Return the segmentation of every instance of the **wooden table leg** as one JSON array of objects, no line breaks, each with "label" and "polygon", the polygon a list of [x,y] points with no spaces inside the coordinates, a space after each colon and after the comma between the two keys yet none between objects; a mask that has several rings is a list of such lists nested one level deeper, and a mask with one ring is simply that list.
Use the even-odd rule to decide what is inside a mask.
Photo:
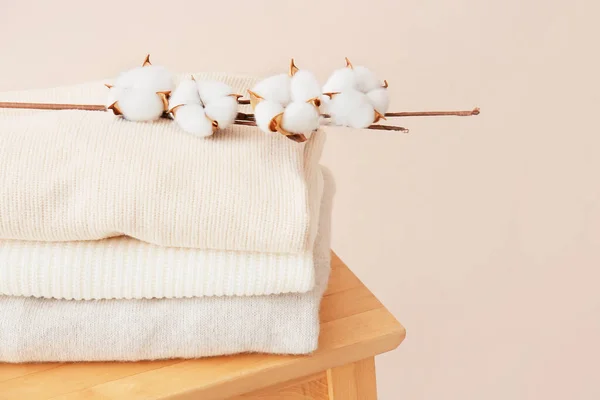
[{"label": "wooden table leg", "polygon": [[370,357],[356,362],[327,370],[327,378],[328,384],[329,400],[377,400],[375,366],[374,357]]}]

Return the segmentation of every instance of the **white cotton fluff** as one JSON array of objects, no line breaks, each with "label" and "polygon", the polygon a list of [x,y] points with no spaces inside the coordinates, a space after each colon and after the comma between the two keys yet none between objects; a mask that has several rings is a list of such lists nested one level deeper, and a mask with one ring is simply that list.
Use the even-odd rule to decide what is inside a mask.
[{"label": "white cotton fluff", "polygon": [[164,111],[164,105],[161,97],[152,90],[148,89],[123,89],[118,96],[118,106],[122,113],[124,118],[131,121],[151,121],[160,118]]},{"label": "white cotton fluff", "polygon": [[205,114],[212,119],[218,122],[218,129],[224,129],[230,126],[234,122],[237,115],[237,99],[233,96],[227,96],[219,98],[213,99],[205,105]]},{"label": "white cotton fluff", "polygon": [[356,76],[353,69],[346,67],[334,71],[325,84],[322,89],[323,93],[340,92],[352,89],[356,89],[357,84],[356,80]]},{"label": "white cotton fluff", "polygon": [[205,106],[209,104],[216,99],[233,94],[233,89],[228,85],[222,82],[216,81],[200,81],[196,83],[200,97],[202,101]]},{"label": "white cotton fluff", "polygon": [[291,96],[291,101],[296,102],[307,102],[305,101],[321,96],[321,90],[320,85],[314,74],[306,70],[298,70],[291,78],[290,86]]},{"label": "white cotton fluff", "polygon": [[356,66],[353,68],[356,80],[356,89],[364,93],[366,93],[370,91],[378,88],[382,86],[381,82],[373,72],[367,68],[363,66]]},{"label": "white cotton fluff", "polygon": [[138,67],[125,72],[121,73],[115,82],[115,86],[122,88],[143,89],[149,89],[154,92],[167,91],[172,91],[174,87],[172,76],[170,72],[165,68],[161,66],[152,66]]},{"label": "white cotton fluff", "polygon": [[330,113],[334,124],[344,126],[355,128],[365,128],[372,124],[374,120],[374,109],[366,95],[356,90],[348,90],[333,97],[330,106]]},{"label": "white cotton fluff", "polygon": [[370,103],[379,113],[384,114],[388,111],[390,102],[389,95],[387,88],[380,87],[380,88],[375,89],[368,92],[367,95]]},{"label": "white cotton fluff", "polygon": [[169,109],[173,109],[175,107],[179,105],[192,104],[201,104],[201,102],[196,83],[197,82],[191,79],[187,79],[181,81],[175,90],[173,91],[169,100]]},{"label": "white cotton fluff", "polygon": [[306,102],[291,102],[285,109],[282,122],[282,128],[289,132],[297,134],[309,134],[319,127],[319,114],[318,109],[311,104]]},{"label": "white cotton fluff", "polygon": [[320,112],[323,114],[330,114],[330,110],[331,104],[332,99],[329,96],[323,95],[320,97],[321,101]]},{"label": "white cotton fluff", "polygon": [[281,114],[284,110],[283,106],[275,101],[264,100],[258,103],[254,111],[255,118],[257,126],[265,133],[272,133],[269,127],[271,121],[276,115]]},{"label": "white cotton fluff", "polygon": [[213,129],[212,122],[207,117],[201,104],[189,104],[187,105],[183,105],[177,108],[175,114],[175,120],[180,127],[186,132],[201,137],[207,137],[213,135]]},{"label": "white cotton fluff", "polygon": [[112,105],[119,100],[120,96],[122,95],[123,89],[116,87],[112,86],[114,87],[109,88],[107,99],[105,106],[108,107]]},{"label": "white cotton fluff", "polygon": [[291,85],[291,79],[289,75],[285,74],[279,74],[267,78],[257,83],[251,90],[264,99],[278,103],[285,107],[291,100],[291,93],[290,89]]}]

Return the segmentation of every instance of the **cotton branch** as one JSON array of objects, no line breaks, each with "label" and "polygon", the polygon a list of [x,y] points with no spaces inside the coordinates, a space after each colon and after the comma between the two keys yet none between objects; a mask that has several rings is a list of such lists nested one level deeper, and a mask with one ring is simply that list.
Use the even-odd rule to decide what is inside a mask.
[{"label": "cotton branch", "polygon": [[[49,103],[35,103],[13,102],[0,102],[0,108],[19,109],[54,110],[72,110],[95,111],[109,111],[104,105],[88,104],[71,104]],[[469,111],[434,111],[412,112],[396,112],[386,113],[384,117],[391,117],[432,116],[474,116],[480,113],[479,107]],[[235,125],[256,126],[254,114],[239,112],[236,117]],[[409,130],[403,127],[386,125],[371,125],[366,129],[408,132]],[[239,99],[238,104],[249,104],[250,100]],[[326,118],[332,118],[327,114],[321,115]]]}]

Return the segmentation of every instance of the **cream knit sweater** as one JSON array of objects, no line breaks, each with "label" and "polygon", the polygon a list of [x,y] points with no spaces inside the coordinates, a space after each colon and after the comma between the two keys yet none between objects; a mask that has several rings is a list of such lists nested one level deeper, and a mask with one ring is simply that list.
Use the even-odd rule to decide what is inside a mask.
[{"label": "cream knit sweater", "polygon": [[312,253],[288,254],[191,249],[158,246],[139,241],[129,237],[122,236],[96,241],[48,242],[0,240],[0,295],[38,297],[75,300],[108,299],[175,298],[210,296],[242,296],[305,292],[313,289],[315,272]]},{"label": "cream knit sweater", "polygon": [[[163,120],[152,123],[132,123],[103,112],[67,111],[25,111],[0,109],[0,239],[43,241],[67,241],[90,240],[126,235],[157,245],[187,248],[299,254],[312,251],[318,214],[321,180],[318,164],[324,140],[324,132],[315,133],[306,144],[295,143],[279,135],[267,135],[252,127],[235,126],[206,139],[196,138],[181,131],[173,121]],[[106,93],[101,81],[65,88],[0,94],[0,100],[66,103],[103,103]],[[256,79],[215,74],[198,74],[197,79],[219,79],[228,83],[241,94],[254,84]]]},{"label": "cream knit sweater", "polygon": [[315,245],[316,287],[306,294],[288,294],[269,296],[228,296],[181,299],[77,301],[0,296],[0,362],[95,361],[130,361],[169,358],[190,358],[246,352],[293,354],[311,353],[317,347],[319,331],[319,305],[328,280],[330,257],[330,221],[334,189],[331,174],[324,170],[325,185],[318,236]]}]

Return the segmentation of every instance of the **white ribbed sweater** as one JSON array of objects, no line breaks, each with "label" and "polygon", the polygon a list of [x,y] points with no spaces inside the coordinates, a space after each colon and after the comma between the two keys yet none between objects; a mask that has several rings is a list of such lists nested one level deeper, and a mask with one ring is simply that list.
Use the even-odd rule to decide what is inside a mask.
[{"label": "white ribbed sweater", "polygon": [[[324,132],[315,133],[306,144],[298,144],[278,135],[267,135],[252,127],[234,126],[207,139],[196,138],[181,131],[173,121],[163,120],[152,123],[132,123],[103,112],[67,111],[44,112],[0,109],[0,239],[43,241],[95,240],[120,235],[128,235],[156,245],[188,248],[300,254],[311,251],[314,240],[321,184],[318,164],[324,140]],[[103,103],[106,92],[100,81],[66,88],[0,94],[0,100],[66,103]],[[220,79],[232,85],[237,92],[244,93],[257,79],[198,73],[197,79]]]},{"label": "white ribbed sweater", "polygon": [[45,242],[0,240],[0,295],[82,300],[99,299],[181,298],[207,296],[248,296],[306,292],[314,287],[314,266],[312,253],[289,254],[203,250],[157,246],[126,237],[118,237],[94,241],[64,242]]}]

